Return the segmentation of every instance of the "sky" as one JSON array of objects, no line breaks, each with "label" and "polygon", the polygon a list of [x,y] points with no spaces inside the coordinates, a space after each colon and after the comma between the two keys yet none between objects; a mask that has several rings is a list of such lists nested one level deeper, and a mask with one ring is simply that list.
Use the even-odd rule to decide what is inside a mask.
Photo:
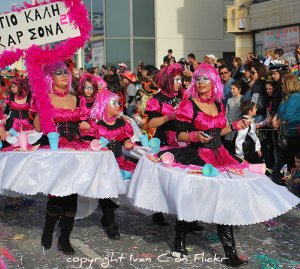
[{"label": "sky", "polygon": [[31,3],[33,1],[29,0],[0,0],[0,14],[1,14],[5,12],[10,12],[11,10],[12,3],[13,4],[17,4],[15,5],[23,6],[22,4],[23,2],[27,2]]}]

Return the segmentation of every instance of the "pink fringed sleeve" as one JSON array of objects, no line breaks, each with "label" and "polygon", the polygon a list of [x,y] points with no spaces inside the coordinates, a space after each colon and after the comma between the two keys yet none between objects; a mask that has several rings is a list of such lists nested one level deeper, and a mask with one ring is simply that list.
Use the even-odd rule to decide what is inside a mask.
[{"label": "pink fringed sleeve", "polygon": [[191,122],[193,117],[193,106],[190,100],[182,100],[179,106],[178,110],[176,114],[176,119],[180,121]]},{"label": "pink fringed sleeve", "polygon": [[160,112],[161,109],[160,104],[158,100],[155,98],[154,97],[150,98],[147,102],[146,109],[146,111],[153,112]]}]

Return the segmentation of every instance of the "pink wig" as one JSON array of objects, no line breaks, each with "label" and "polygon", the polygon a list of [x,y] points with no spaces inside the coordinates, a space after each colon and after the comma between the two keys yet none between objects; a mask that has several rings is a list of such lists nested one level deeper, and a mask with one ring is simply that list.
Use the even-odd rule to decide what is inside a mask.
[{"label": "pink wig", "polygon": [[187,93],[189,97],[198,97],[197,87],[197,83],[196,80],[198,76],[205,76],[212,81],[212,95],[215,100],[219,100],[223,98],[223,88],[220,77],[216,69],[212,66],[206,63],[201,63],[198,68],[194,71],[192,81],[192,83],[188,93]]},{"label": "pink wig", "polygon": [[106,82],[102,77],[98,76],[94,76],[94,80],[95,79],[97,83],[97,88],[99,84],[102,84],[102,88],[105,89],[107,88],[107,83]]},{"label": "pink wig", "polygon": [[49,65],[44,66],[44,71],[45,75],[50,87],[48,90],[48,92],[52,92],[53,86],[53,78],[56,72],[60,70],[66,70],[68,71],[68,75],[69,81],[66,91],[67,92],[69,92],[71,88],[72,82],[72,76],[67,66],[64,62],[60,61]]},{"label": "pink wig", "polygon": [[78,94],[84,96],[85,96],[84,92],[85,82],[89,82],[93,87],[93,93],[92,97],[96,97],[95,96],[98,90],[97,83],[95,76],[94,76],[89,73],[85,73],[80,79],[78,89]]},{"label": "pink wig", "polygon": [[98,120],[102,120],[106,121],[108,119],[107,110],[108,104],[113,100],[119,100],[120,97],[116,94],[108,90],[105,89],[100,92],[100,93],[96,95],[96,100],[94,105],[91,111],[91,117],[96,119]]},{"label": "pink wig", "polygon": [[173,89],[174,87],[174,79],[176,76],[177,75],[183,75],[183,68],[180,64],[176,63],[163,68],[163,69],[160,70],[157,76],[158,86],[161,91],[169,95],[174,93]]},{"label": "pink wig", "polygon": [[30,91],[29,90],[29,86],[27,80],[26,80],[19,78],[13,78],[11,81],[11,83],[16,85],[18,89],[17,93],[16,95],[20,97],[24,97],[28,95]]}]

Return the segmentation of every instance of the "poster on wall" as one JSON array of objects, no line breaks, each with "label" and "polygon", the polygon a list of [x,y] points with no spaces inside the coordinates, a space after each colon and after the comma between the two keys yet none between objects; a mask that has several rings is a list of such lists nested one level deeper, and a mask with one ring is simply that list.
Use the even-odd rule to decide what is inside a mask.
[{"label": "poster on wall", "polygon": [[268,49],[282,48],[288,51],[292,49],[295,49],[296,46],[299,46],[300,42],[300,33],[298,25],[293,27],[289,27],[278,29],[273,30],[265,31],[265,48]]},{"label": "poster on wall", "polygon": [[93,51],[93,57],[92,63],[93,61],[93,66],[98,67],[100,69],[101,67],[104,63],[104,42],[102,41],[98,42],[94,42]]},{"label": "poster on wall", "polygon": [[68,10],[63,2],[54,2],[54,3],[42,5],[30,8],[24,9],[19,12],[13,12],[0,15],[0,55],[3,51],[7,51],[15,49],[26,49],[33,45],[33,44],[40,45],[56,42],[70,38],[80,36],[80,30],[70,23],[68,15]]}]

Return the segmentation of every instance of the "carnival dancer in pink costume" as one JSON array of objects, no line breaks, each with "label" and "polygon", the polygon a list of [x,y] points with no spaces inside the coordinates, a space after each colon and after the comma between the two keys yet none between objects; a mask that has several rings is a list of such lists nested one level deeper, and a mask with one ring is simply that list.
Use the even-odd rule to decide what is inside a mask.
[{"label": "carnival dancer in pink costume", "polygon": [[[51,122],[42,122],[48,131],[55,131],[55,127],[60,134],[59,147],[63,147],[79,149],[87,148],[89,143],[80,140],[79,121],[87,119],[88,113],[84,97],[76,97],[69,94],[71,82],[71,75],[66,65],[62,62],[58,62],[44,67],[45,76],[49,83],[50,87],[50,91],[48,95],[49,99],[44,101],[43,105],[49,107],[46,111],[41,108],[37,107],[37,118],[35,121],[37,130],[40,122],[45,119],[42,113],[50,113]],[[57,221],[60,220],[60,235],[58,241],[58,249],[67,255],[73,255],[75,252],[70,243],[70,235],[73,228],[77,207],[77,194],[74,194],[62,197],[49,196],[46,213],[46,220],[41,240],[42,245],[46,250],[51,248],[54,228]],[[48,140],[44,138],[36,143],[42,143]]]},{"label": "carnival dancer in pink costume", "polygon": [[[193,74],[192,85],[190,92],[190,97],[180,103],[176,116],[176,123],[178,140],[189,143],[188,147],[168,150],[174,154],[176,161],[185,164],[203,165],[209,163],[220,169],[239,168],[243,167],[224,147],[221,142],[221,135],[227,134],[235,129],[246,128],[247,122],[242,121],[234,122],[231,126],[226,126],[225,110],[221,100],[223,96],[220,78],[215,68],[203,62]],[[238,266],[244,263],[236,253],[232,226],[222,225],[217,225],[218,234],[225,251],[226,260],[226,264],[233,267]],[[181,221],[177,220],[175,229],[176,235],[174,243],[175,251],[179,252],[182,254],[187,254],[187,250],[185,244],[185,239],[186,235],[189,231],[189,223],[185,221]]]},{"label": "carnival dancer in pink costume", "polygon": [[94,139],[93,134],[90,127],[91,121],[95,120],[91,118],[90,114],[91,110],[95,103],[96,97],[98,90],[98,82],[95,76],[92,75],[88,73],[85,73],[81,78],[79,82],[78,93],[79,96],[83,96],[85,99],[86,103],[86,107],[89,112],[89,116],[86,121],[83,121],[79,124],[81,137],[84,140],[88,140],[90,141]]},{"label": "carnival dancer in pink costume", "polygon": [[6,106],[4,112],[2,120],[2,124],[4,124],[7,131],[12,128],[18,132],[22,131],[33,130],[33,123],[31,118],[30,120],[30,113],[29,113],[31,105],[31,96],[27,80],[19,78],[14,78],[16,79],[12,79],[11,90],[10,94],[6,98],[5,102]]},{"label": "carnival dancer in pink costume", "polygon": [[[145,112],[148,116],[148,128],[156,128],[154,136],[160,139],[162,146],[173,146],[177,147],[179,146],[176,139],[175,122],[175,117],[179,104],[182,99],[182,92],[181,94],[182,85],[183,67],[179,64],[170,64],[172,65],[163,68],[158,74],[157,78],[158,87],[160,91],[147,101]],[[165,219],[162,213],[155,213],[152,217],[154,223],[161,226],[165,226],[170,225]]]},{"label": "carnival dancer in pink costume", "polygon": [[[92,127],[94,130],[94,136],[99,140],[102,136],[110,142],[106,146],[111,150],[112,150],[121,169],[131,172],[135,169],[136,164],[133,162],[125,158],[122,154],[122,146],[130,151],[134,146],[130,139],[133,136],[134,132],[130,124],[119,117],[120,107],[119,100],[119,96],[107,90],[102,90],[97,96],[96,101],[91,113],[92,117],[98,121]],[[115,223],[115,218],[114,209],[119,207],[109,199],[100,199],[99,202],[103,212],[103,217],[101,220],[102,225],[107,228],[107,234],[110,239],[120,239],[118,228]]]},{"label": "carnival dancer in pink costume", "polygon": [[145,112],[148,116],[148,122],[149,128],[156,128],[154,136],[160,139],[162,146],[166,145],[171,146],[179,146],[176,140],[175,123],[175,118],[176,112],[180,102],[182,99],[182,95],[181,91],[182,85],[183,67],[179,64],[172,64],[169,66],[164,68],[159,72],[157,77],[158,81],[158,87],[160,91],[148,100],[146,107]]}]

